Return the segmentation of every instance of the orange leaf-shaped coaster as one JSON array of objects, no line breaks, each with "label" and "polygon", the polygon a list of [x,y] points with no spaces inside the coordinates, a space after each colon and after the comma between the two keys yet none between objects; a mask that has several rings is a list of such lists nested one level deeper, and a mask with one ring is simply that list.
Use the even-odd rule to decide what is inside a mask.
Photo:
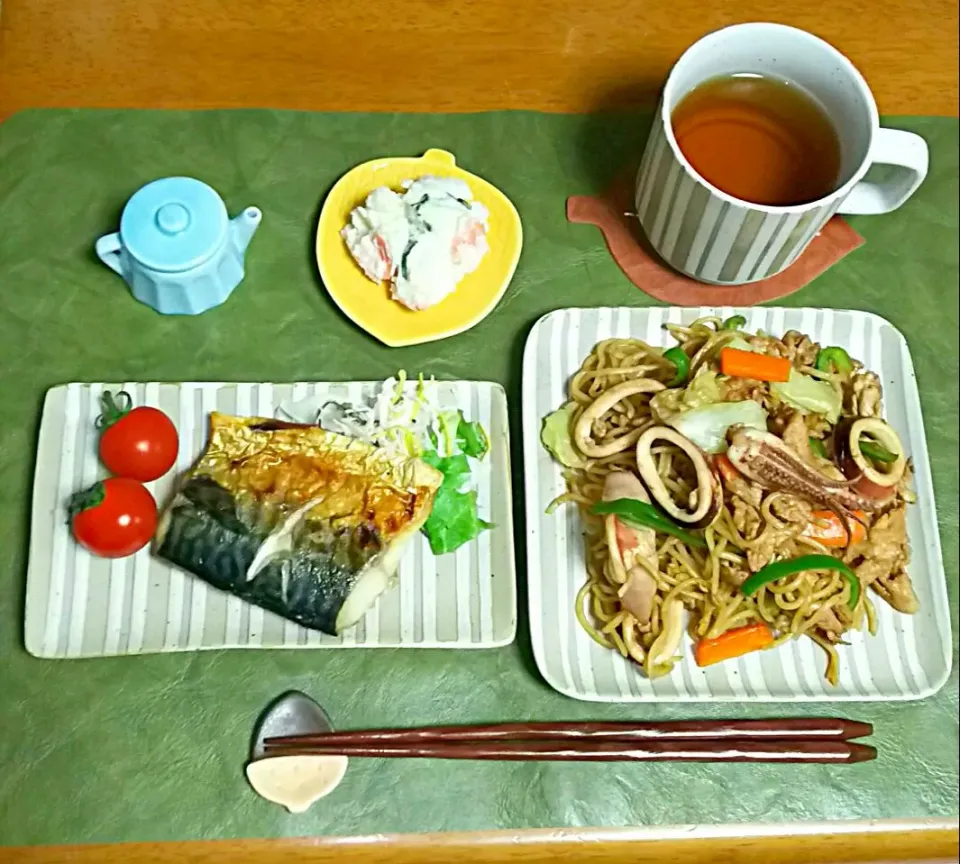
[{"label": "orange leaf-shaped coaster", "polygon": [[864,242],[863,237],[839,217],[834,217],[793,264],[780,274],[761,281],[735,286],[718,286],[699,282],[669,268],[650,247],[635,216],[627,215],[632,209],[633,174],[620,178],[603,196],[574,196],[567,199],[567,220],[573,223],[593,224],[600,229],[612,256],[625,275],[646,294],[667,304],[681,306],[748,306],[787,296],[803,287]]}]

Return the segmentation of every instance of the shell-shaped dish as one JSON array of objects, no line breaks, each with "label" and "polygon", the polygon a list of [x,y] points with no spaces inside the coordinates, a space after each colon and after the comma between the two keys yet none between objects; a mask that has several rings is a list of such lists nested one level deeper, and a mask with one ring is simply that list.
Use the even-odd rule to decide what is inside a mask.
[{"label": "shell-shaped dish", "polygon": [[[506,291],[518,262],[522,245],[522,227],[516,208],[504,194],[488,182],[457,167],[454,156],[442,150],[430,149],[421,157],[399,157],[376,159],[357,166],[342,177],[328,195],[319,218],[316,239],[316,254],[320,276],[329,294],[346,316],[381,342],[392,347],[408,346],[443,339],[469,330],[490,313]],[[390,297],[389,284],[377,285],[367,278],[351,256],[339,232],[349,221],[352,210],[361,204],[374,189],[385,185],[399,191],[404,180],[415,179],[426,175],[460,178],[469,185],[475,198],[487,207],[490,213],[488,238],[490,249],[476,270],[464,277],[455,290],[437,305],[421,311],[412,311]]]}]

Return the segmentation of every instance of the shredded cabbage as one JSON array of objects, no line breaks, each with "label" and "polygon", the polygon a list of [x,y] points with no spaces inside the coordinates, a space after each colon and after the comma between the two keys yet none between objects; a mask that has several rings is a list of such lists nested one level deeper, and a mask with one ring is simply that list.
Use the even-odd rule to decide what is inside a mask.
[{"label": "shredded cabbage", "polygon": [[[486,433],[476,424],[468,424],[459,410],[443,410],[438,406],[436,380],[419,375],[415,383],[409,381],[405,372],[401,370],[396,376],[385,380],[372,400],[355,404],[328,401],[320,403],[313,399],[289,401],[280,405],[277,414],[294,422],[315,423],[325,429],[411,456],[421,456],[430,450],[442,457],[451,456],[464,451],[458,443],[462,423],[473,427],[473,437],[485,439]],[[480,459],[485,450],[467,454]]]}]

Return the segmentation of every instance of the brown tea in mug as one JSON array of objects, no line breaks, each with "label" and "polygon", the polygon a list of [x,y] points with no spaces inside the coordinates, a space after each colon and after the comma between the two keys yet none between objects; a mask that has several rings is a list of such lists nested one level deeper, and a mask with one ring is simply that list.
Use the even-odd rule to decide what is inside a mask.
[{"label": "brown tea in mug", "polygon": [[823,109],[799,87],[781,80],[752,74],[719,77],[705,81],[683,97],[672,113],[672,127],[678,147],[698,174],[720,190],[740,200],[763,205],[784,206],[804,204],[827,196],[837,188],[840,169],[840,145],[835,129]]}]

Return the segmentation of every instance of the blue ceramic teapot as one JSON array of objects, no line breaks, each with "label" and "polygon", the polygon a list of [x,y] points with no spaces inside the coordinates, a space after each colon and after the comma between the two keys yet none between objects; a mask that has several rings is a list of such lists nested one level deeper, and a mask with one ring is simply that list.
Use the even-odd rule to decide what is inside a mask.
[{"label": "blue ceramic teapot", "polygon": [[205,183],[189,177],[170,177],[154,181],[142,187],[129,199],[122,213],[119,232],[99,238],[96,243],[97,256],[128,283],[135,298],[164,314],[196,315],[223,303],[244,277],[244,254],[262,218],[261,210],[249,206],[231,221],[221,197]]}]

